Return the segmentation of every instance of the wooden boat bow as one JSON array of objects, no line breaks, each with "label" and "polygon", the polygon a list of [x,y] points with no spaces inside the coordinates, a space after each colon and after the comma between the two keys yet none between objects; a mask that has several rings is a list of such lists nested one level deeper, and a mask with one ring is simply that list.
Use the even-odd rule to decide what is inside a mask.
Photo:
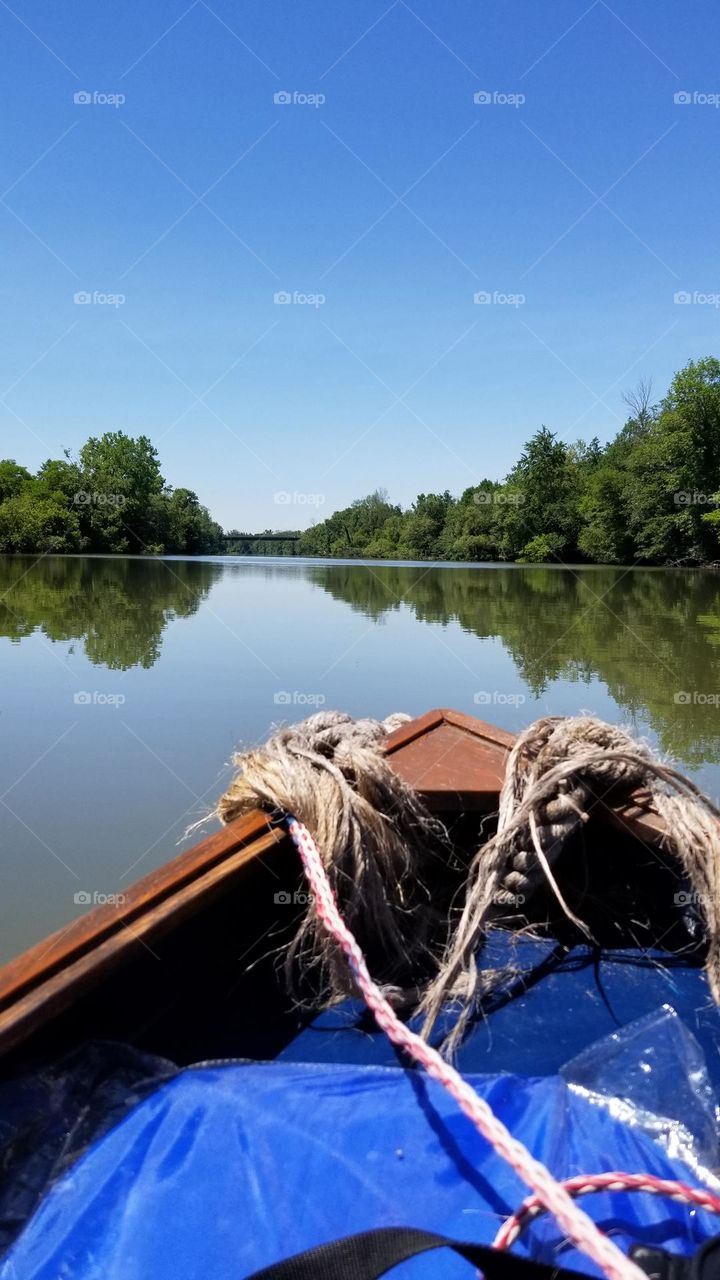
[{"label": "wooden boat bow", "polygon": [[[29,949],[0,970],[0,1055],[5,1054],[79,1001],[114,974],[143,948],[151,952],[160,939],[241,885],[250,864],[276,863],[281,846],[292,857],[284,831],[259,810],[245,815],[145,876],[126,891],[122,902],[101,905]],[[387,738],[385,750],[392,768],[423,797],[429,808],[438,814],[491,813],[496,808],[514,735],[456,710],[434,709],[400,727]],[[607,796],[594,807],[598,819],[654,847],[662,840],[663,824],[638,795],[631,798]]]}]

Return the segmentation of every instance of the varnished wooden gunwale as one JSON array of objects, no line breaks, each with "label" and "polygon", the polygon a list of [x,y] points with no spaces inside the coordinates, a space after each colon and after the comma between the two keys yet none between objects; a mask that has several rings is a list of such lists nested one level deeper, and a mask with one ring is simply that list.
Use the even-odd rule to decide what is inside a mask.
[{"label": "varnished wooden gunwale", "polygon": [[149,874],[129,888],[121,905],[103,904],[29,949],[0,970],[0,1056],[48,1019],[56,1015],[144,946],[149,948],[153,942],[225,892],[246,866],[287,838],[281,828],[271,828],[267,815],[255,810]]}]

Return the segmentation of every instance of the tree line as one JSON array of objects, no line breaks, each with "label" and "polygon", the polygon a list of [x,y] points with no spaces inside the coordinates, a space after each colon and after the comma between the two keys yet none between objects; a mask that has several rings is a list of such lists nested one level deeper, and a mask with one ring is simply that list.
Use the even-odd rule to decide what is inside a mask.
[{"label": "tree line", "polygon": [[420,494],[408,510],[390,502],[386,490],[379,489],[303,532],[299,542],[237,541],[226,546],[225,535],[191,489],[166,486],[156,451],[146,435],[134,439],[119,431],[88,439],[77,457],[47,460],[34,475],[13,460],[0,461],[0,552],[38,553],[215,554],[231,549],[241,554],[420,560],[685,564],[706,564],[720,560],[720,360],[709,357],[689,363],[676,374],[665,397],[654,405],[651,385],[643,382],[625,397],[631,416],[609,444],[563,441],[544,425],[527,443],[521,456],[503,481],[483,479],[456,499],[449,492]]},{"label": "tree line", "polygon": [[469,561],[570,562],[672,564],[705,564],[720,559],[720,360],[710,357],[689,363],[674,378],[665,398],[653,405],[651,385],[643,381],[625,399],[631,415],[614,439],[603,447],[597,439],[566,443],[544,426],[528,441],[520,458],[502,482],[484,479],[455,499],[449,492],[420,494],[408,510],[392,504],[381,488],[304,532],[297,550],[302,556]]},{"label": "tree line", "polygon": [[157,452],[146,435],[133,439],[120,431],[89,438],[75,460],[67,450],[62,459],[48,459],[34,475],[14,460],[0,460],[0,553],[38,553],[213,554],[224,550],[224,533],[191,489],[167,487],[162,475]]}]

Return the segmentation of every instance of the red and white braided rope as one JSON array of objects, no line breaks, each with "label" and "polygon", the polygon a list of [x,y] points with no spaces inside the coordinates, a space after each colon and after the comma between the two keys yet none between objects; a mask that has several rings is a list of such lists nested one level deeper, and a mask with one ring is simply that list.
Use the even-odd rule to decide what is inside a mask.
[{"label": "red and white braided rope", "polygon": [[[573,1198],[598,1191],[640,1191],[661,1196],[720,1215],[720,1198],[707,1191],[694,1188],[680,1181],[660,1178],[649,1174],[632,1174],[616,1171],[590,1175],[578,1175],[563,1181],[561,1185]],[[535,1194],[527,1198],[515,1213],[503,1223],[493,1242],[493,1247],[506,1250],[517,1240],[527,1225],[545,1211],[545,1207]]]},{"label": "red and white braided rope", "polygon": [[358,988],[380,1027],[394,1044],[405,1051],[450,1093],[462,1111],[475,1125],[481,1135],[510,1166],[533,1192],[539,1204],[552,1213],[568,1238],[600,1267],[610,1280],[648,1280],[644,1272],[624,1255],[620,1250],[575,1203],[565,1187],[515,1138],[495,1115],[490,1107],[438,1052],[402,1023],[370,976],[362,951],[341,916],[316,843],[307,828],[291,816],[288,820],[289,832],[299,852],[313,896],[318,917],[346,955]]}]

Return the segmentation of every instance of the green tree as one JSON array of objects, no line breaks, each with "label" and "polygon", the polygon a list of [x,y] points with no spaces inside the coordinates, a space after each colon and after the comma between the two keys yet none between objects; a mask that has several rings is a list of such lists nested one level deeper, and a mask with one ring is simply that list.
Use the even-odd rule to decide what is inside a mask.
[{"label": "green tree", "polygon": [[588,478],[585,491],[580,500],[579,511],[582,523],[578,539],[579,550],[588,560],[600,563],[621,563],[629,561],[633,556],[634,544],[628,529],[626,509],[626,476],[624,472],[611,467],[599,465]]},{"label": "green tree", "polygon": [[54,500],[26,491],[0,504],[0,553],[67,553],[81,550],[81,536],[78,516]]},{"label": "green tree", "polygon": [[548,428],[542,427],[528,442],[520,459],[508,476],[508,497],[500,522],[501,530],[500,547],[505,558],[516,559],[538,535],[552,536],[552,545],[559,557],[565,558],[574,554],[579,530],[578,502],[582,486],[584,459],[579,459],[577,450],[558,440]]},{"label": "green tree", "polygon": [[162,492],[164,484],[156,451],[146,435],[134,439],[120,431],[90,438],[80,451],[83,490],[78,502],[82,507],[82,525],[92,547],[101,550],[141,553],[155,543],[153,521],[157,514],[154,501]]},{"label": "green tree", "polygon": [[15,497],[32,485],[32,475],[25,467],[19,465],[13,460],[0,460],[0,503],[9,498]]},{"label": "green tree", "polygon": [[192,490],[185,487],[163,492],[158,503],[166,509],[157,516],[158,526],[164,520],[164,535],[161,540],[166,550],[178,554],[208,554],[222,551],[224,546],[222,528],[211,519],[206,508],[201,505],[197,496]]},{"label": "green tree", "polygon": [[439,548],[442,558],[455,561],[470,560],[496,560],[499,554],[498,509],[504,498],[503,487],[500,483],[484,479],[478,485],[467,488],[456,503],[449,509]]},{"label": "green tree", "polygon": [[400,551],[403,558],[418,559],[427,559],[438,558],[442,553],[442,535],[450,512],[455,502],[451,495],[447,490],[440,494],[419,494],[403,525],[401,535]]},{"label": "green tree", "polygon": [[520,563],[540,563],[557,561],[563,548],[563,541],[560,534],[551,533],[538,535],[527,543],[517,558]]},{"label": "green tree", "polygon": [[33,482],[33,488],[35,492],[73,505],[82,485],[82,475],[79,465],[71,460],[67,450],[63,459],[49,459],[42,464]]}]

